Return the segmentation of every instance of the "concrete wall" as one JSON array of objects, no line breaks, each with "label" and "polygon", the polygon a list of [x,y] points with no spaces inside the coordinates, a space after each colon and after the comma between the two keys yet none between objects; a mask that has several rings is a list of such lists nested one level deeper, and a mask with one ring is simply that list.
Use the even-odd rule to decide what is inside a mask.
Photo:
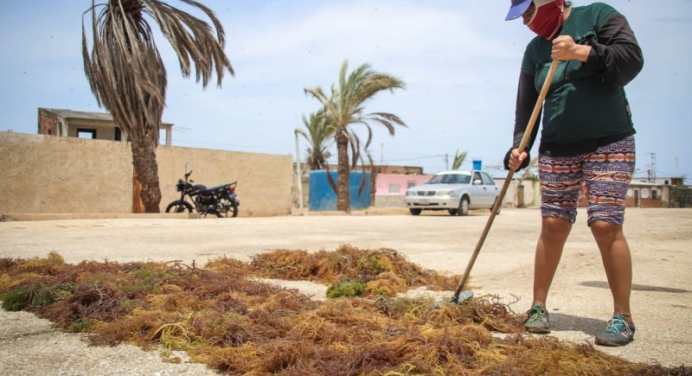
[{"label": "concrete wall", "polygon": [[378,174],[376,184],[376,196],[403,196],[406,194],[406,190],[412,186],[421,185],[428,181],[432,175],[412,175],[390,174]]},{"label": "concrete wall", "polygon": [[[0,213],[132,213],[133,171],[129,144],[119,142],[3,132],[0,136]],[[185,173],[185,162],[190,162],[190,169],[194,171],[191,177],[195,182],[209,186],[238,181],[237,192],[240,199],[239,216],[266,216],[290,214],[292,205],[291,192],[293,181],[291,156],[248,153],[165,146],[160,146],[157,151],[160,185],[162,194],[161,209],[162,213],[169,202],[180,197],[174,186]]]}]

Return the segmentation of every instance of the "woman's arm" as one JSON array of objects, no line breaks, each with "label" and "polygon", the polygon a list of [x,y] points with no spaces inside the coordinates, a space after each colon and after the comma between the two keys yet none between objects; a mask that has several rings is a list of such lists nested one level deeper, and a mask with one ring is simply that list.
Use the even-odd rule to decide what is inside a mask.
[{"label": "woman's arm", "polygon": [[585,42],[592,47],[584,67],[601,76],[606,84],[624,86],[636,77],[643,67],[643,54],[633,32],[624,16],[616,13],[598,30],[596,38],[591,38]]},{"label": "woman's arm", "polygon": [[[518,85],[515,116],[515,121],[512,146],[505,156],[504,163],[506,169],[509,169],[509,159],[512,150],[518,148],[520,145],[537,100],[539,96],[539,92],[535,89],[534,82],[534,76],[521,71]],[[517,170],[524,168],[528,165],[530,159],[528,153],[531,149],[536,138],[539,127],[535,126],[533,129],[525,150],[527,152],[527,158],[523,160],[521,165]],[[540,114],[536,121],[537,124],[540,124]]]}]

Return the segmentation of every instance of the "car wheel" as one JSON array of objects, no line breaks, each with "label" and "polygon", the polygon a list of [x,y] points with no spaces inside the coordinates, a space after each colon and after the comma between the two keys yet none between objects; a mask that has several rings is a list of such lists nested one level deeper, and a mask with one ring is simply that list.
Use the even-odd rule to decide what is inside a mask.
[{"label": "car wheel", "polygon": [[452,216],[456,216],[458,211],[457,209],[448,209],[449,214]]},{"label": "car wheel", "polygon": [[411,215],[417,216],[421,214],[422,209],[414,208],[410,208],[412,209],[409,209]]},{"label": "car wheel", "polygon": [[457,213],[458,216],[464,216],[468,215],[469,209],[469,200],[467,197],[463,197],[460,202],[459,207]]}]

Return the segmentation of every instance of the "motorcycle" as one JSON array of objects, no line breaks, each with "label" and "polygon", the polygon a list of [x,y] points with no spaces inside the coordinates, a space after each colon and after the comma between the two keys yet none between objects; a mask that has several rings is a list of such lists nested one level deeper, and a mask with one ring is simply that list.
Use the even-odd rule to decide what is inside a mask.
[{"label": "motorcycle", "polygon": [[[184,179],[180,179],[176,185],[176,190],[181,193],[180,199],[172,202],[166,207],[166,213],[174,213],[191,212],[195,210],[206,217],[207,214],[215,214],[218,218],[229,217],[237,217],[238,213],[239,199],[235,191],[238,182],[230,183],[207,188],[206,186],[199,184],[191,184],[195,182],[189,178],[193,171],[185,172]],[[194,209],[192,204],[185,199],[187,198],[194,203]]]}]

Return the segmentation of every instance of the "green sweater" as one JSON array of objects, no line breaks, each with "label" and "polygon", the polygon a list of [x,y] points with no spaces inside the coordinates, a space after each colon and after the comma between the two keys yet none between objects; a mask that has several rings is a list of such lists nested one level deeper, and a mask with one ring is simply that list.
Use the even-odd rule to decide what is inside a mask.
[{"label": "green sweater", "polygon": [[[573,155],[593,151],[597,147],[635,134],[624,86],[638,74],[643,65],[641,50],[625,18],[610,6],[602,3],[595,3],[581,7],[575,7],[557,35],[570,35],[576,43],[591,45],[592,50],[586,63],[576,60],[560,62],[544,103],[540,152],[558,156]],[[517,104],[514,147],[518,146],[550,66],[552,41],[537,36],[528,44],[523,58]],[[535,127],[528,150],[533,143],[538,127]]]}]

